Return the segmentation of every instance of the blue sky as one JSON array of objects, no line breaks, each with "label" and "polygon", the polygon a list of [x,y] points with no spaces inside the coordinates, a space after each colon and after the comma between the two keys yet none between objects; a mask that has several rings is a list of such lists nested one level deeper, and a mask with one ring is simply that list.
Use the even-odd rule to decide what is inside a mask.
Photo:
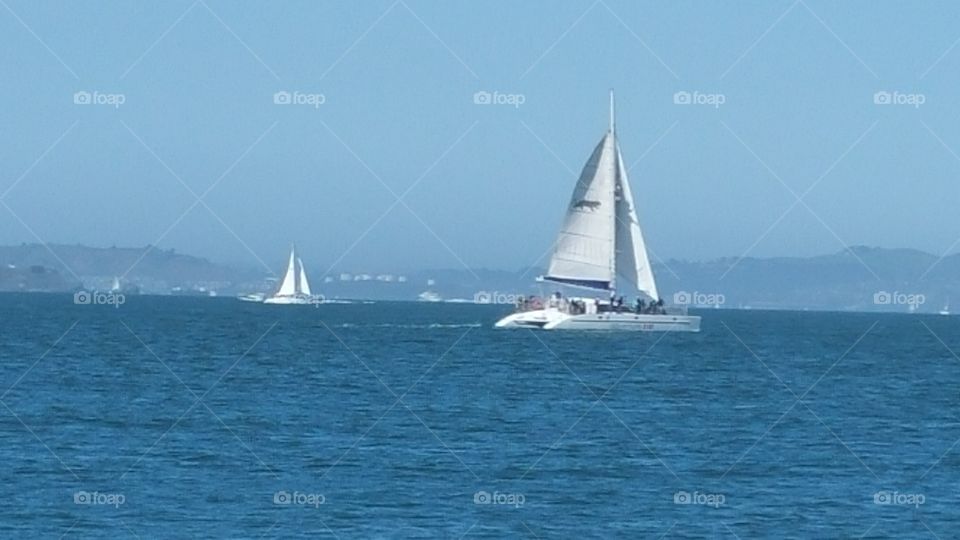
[{"label": "blue sky", "polygon": [[[642,2],[613,0],[550,2],[371,1],[363,2],[88,2],[0,1],[0,243],[47,242],[131,246],[151,244],[248,266],[282,267],[287,244],[296,241],[309,265],[371,271],[463,266],[512,269],[535,263],[551,245],[578,171],[607,126],[607,89],[618,91],[618,129],[648,243],[657,258],[708,259],[723,256],[811,255],[840,251],[846,244],[917,248],[937,253],[957,250],[960,158],[960,45],[960,5],[950,2],[899,3],[866,1]],[[277,91],[324,96],[318,106],[273,103]],[[520,96],[521,105],[474,104],[478,90]],[[677,91],[724,102],[720,106],[673,103]],[[123,104],[74,104],[74,93],[84,91],[105,102],[120,94]],[[895,104],[875,103],[876,92],[888,92]]]}]

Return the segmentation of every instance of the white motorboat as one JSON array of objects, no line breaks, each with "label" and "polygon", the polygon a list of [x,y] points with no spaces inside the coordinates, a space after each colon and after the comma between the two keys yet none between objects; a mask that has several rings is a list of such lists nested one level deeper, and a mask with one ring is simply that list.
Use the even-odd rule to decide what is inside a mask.
[{"label": "white motorboat", "polygon": [[[517,311],[495,323],[497,328],[524,328],[584,330],[700,331],[700,317],[688,315],[685,308],[667,308],[660,299],[637,216],[629,181],[616,136],[613,93],[610,93],[610,127],[595,149],[581,172],[555,245],[546,275],[538,280],[581,289],[589,289],[603,296],[611,295],[609,301],[594,297],[563,298],[558,292],[545,301],[521,302]],[[639,297],[633,309],[614,301],[615,292]]]},{"label": "white motorboat", "polygon": [[419,294],[417,300],[423,302],[441,302],[444,300],[437,292],[427,290]]}]

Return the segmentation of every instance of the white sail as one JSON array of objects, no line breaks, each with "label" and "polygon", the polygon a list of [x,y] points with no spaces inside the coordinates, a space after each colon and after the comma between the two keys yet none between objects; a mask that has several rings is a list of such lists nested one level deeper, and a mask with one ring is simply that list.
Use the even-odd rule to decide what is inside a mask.
[{"label": "white sail", "polygon": [[302,261],[302,259],[298,258],[299,274],[299,293],[306,295],[311,295],[311,292],[307,278]]},{"label": "white sail", "polygon": [[615,140],[612,132],[608,132],[596,147],[583,169],[572,197],[544,279],[573,285],[603,289],[609,288],[614,276],[615,211],[614,191],[617,165]]},{"label": "white sail", "polygon": [[296,294],[297,288],[295,262],[295,249],[292,249],[291,252],[286,273],[276,294],[278,296],[291,296]]},{"label": "white sail", "polygon": [[636,212],[627,173],[616,137],[613,98],[611,93],[609,130],[595,149],[582,172],[572,198],[544,279],[566,284],[603,289],[614,289],[618,275],[632,288],[654,300],[659,298]]},{"label": "white sail", "polygon": [[627,173],[617,144],[617,196],[616,263],[617,274],[638,291],[653,300],[659,300],[658,293],[636,212],[634,200]]}]

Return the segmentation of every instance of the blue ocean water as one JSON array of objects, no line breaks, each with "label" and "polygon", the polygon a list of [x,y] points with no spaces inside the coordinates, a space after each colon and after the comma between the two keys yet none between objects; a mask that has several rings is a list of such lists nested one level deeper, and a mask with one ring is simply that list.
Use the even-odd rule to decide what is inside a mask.
[{"label": "blue ocean water", "polygon": [[0,475],[0,536],[14,538],[223,538],[325,537],[338,538],[821,538],[956,537],[960,518],[960,417],[958,413],[960,325],[955,317],[715,310],[704,312],[700,334],[555,333],[491,329],[508,307],[390,302],[312,307],[255,305],[228,299],[129,296],[121,307],[75,305],[70,295],[0,295]]}]

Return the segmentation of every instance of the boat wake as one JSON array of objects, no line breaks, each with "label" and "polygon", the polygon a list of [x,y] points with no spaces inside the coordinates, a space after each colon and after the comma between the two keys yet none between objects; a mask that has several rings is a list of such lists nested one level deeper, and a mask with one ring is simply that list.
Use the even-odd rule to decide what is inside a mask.
[{"label": "boat wake", "polygon": [[483,326],[482,323],[477,322],[475,323],[432,323],[424,324],[402,323],[389,323],[367,324],[348,323],[334,324],[326,325],[332,328],[391,328],[414,329],[441,329],[464,328],[479,328]]}]

